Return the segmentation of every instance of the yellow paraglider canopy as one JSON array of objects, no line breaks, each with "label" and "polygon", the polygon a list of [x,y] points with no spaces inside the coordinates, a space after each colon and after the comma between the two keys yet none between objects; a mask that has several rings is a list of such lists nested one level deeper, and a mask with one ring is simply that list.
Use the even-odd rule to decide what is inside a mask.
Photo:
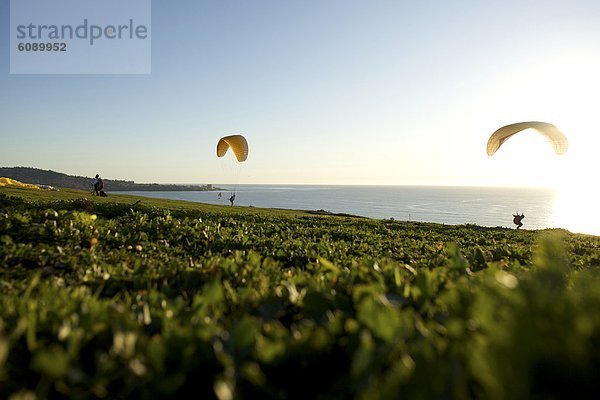
[{"label": "yellow paraglider canopy", "polygon": [[217,156],[222,157],[226,154],[229,148],[231,148],[239,162],[243,162],[247,159],[248,155],[248,144],[244,136],[240,135],[230,135],[220,139],[217,145]]},{"label": "yellow paraglider canopy", "polygon": [[568,146],[568,141],[565,135],[555,126],[548,123],[531,121],[533,122],[523,122],[507,125],[494,132],[490,137],[487,144],[487,154],[491,156],[501,147],[504,142],[517,133],[527,129],[531,129],[535,130],[544,136],[552,145],[556,154],[560,155],[566,153]]}]

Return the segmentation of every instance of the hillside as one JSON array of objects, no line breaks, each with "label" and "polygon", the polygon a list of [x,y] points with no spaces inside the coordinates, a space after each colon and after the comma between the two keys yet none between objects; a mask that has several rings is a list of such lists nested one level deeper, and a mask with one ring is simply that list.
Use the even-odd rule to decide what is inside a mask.
[{"label": "hillside", "polygon": [[[18,180],[25,183],[49,185],[54,187],[86,190],[91,187],[92,177],[75,176],[53,171],[27,167],[0,167],[0,177],[5,177]],[[107,192],[112,191],[195,191],[220,190],[209,185],[185,185],[146,183],[137,183],[130,181],[103,178]]]},{"label": "hillside", "polygon": [[370,399],[420,398],[458,399],[583,398],[600,390],[598,375],[600,360],[600,237],[574,234],[561,230],[533,231],[311,215],[301,212],[207,205],[118,195],[102,199],[71,190],[58,192],[0,188],[0,398],[131,398],[202,398],[223,400],[240,398],[281,399],[343,398]]}]

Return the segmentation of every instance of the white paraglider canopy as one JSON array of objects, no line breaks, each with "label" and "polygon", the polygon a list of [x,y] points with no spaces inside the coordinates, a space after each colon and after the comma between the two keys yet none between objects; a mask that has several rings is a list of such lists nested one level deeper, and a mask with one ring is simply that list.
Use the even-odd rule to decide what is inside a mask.
[{"label": "white paraglider canopy", "polygon": [[487,154],[490,156],[494,155],[496,152],[509,138],[518,133],[528,129],[532,129],[543,135],[552,145],[556,154],[559,155],[566,153],[568,146],[568,140],[561,130],[549,123],[531,121],[533,122],[522,122],[504,126],[494,132],[488,140],[487,147]]}]

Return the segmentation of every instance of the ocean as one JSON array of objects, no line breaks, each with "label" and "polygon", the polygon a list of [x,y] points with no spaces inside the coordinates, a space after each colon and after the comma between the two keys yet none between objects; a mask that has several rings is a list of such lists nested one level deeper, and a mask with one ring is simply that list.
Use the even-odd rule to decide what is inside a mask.
[{"label": "ocean", "polygon": [[[405,186],[346,186],[306,185],[237,185],[235,205],[303,210],[323,210],[335,213],[344,213],[380,219],[390,219],[448,224],[473,224],[491,227],[514,227],[512,215],[517,212],[525,214],[523,229],[563,228],[576,232],[600,235],[600,225],[595,207],[589,201],[589,210],[579,204],[569,204],[569,198],[578,199],[571,193],[567,198],[557,190],[536,188],[457,187]],[[223,191],[221,198],[214,192],[117,192],[142,196],[228,205],[231,191]],[[229,187],[223,184],[216,187]]]}]

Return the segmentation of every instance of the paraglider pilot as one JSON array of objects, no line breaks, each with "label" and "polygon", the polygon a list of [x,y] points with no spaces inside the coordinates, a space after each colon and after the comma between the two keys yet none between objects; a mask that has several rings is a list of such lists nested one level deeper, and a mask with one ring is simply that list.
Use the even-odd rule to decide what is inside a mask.
[{"label": "paraglider pilot", "polygon": [[100,178],[99,174],[96,174],[95,177],[93,185],[94,185],[94,190],[97,196],[101,195],[101,191],[102,192],[104,187],[104,183],[102,179]]},{"label": "paraglider pilot", "polygon": [[518,229],[523,226],[522,219],[526,216],[523,214],[519,215],[518,211],[517,214],[513,214],[513,222],[517,225],[516,229]]},{"label": "paraglider pilot", "polygon": [[231,204],[232,207],[234,204],[235,198],[235,194],[231,194],[233,195],[229,198],[229,200]]}]

